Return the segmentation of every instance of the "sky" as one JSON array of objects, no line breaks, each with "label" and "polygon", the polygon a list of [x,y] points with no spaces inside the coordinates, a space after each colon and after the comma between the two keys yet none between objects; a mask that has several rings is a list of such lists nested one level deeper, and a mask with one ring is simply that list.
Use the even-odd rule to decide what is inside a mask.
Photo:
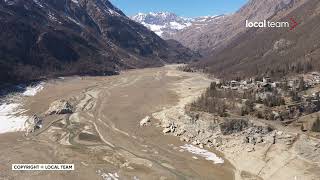
[{"label": "sky", "polygon": [[114,5],[123,11],[126,15],[131,16],[136,14],[140,12],[144,13],[153,12],[161,12],[165,11],[168,12],[172,12],[180,16],[187,17],[194,17],[210,15],[216,15],[227,14],[232,13],[236,11],[249,0],[110,0]]}]

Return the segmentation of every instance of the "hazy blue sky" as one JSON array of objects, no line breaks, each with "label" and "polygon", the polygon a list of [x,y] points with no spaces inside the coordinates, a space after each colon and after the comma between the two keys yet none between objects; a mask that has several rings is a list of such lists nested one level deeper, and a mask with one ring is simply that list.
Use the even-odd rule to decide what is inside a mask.
[{"label": "hazy blue sky", "polygon": [[155,12],[164,11],[173,12],[181,16],[188,17],[193,17],[209,15],[217,15],[235,12],[237,10],[248,1],[246,0],[112,0],[110,1],[125,13],[125,14],[130,16],[138,13],[139,12]]}]

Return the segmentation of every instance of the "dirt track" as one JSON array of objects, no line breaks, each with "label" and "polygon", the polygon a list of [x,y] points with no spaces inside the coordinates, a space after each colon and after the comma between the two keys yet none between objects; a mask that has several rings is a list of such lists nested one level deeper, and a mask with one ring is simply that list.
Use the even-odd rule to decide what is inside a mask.
[{"label": "dirt track", "polygon": [[[180,95],[175,92],[175,88],[182,85],[188,87],[188,92],[199,92],[209,85],[210,80],[200,74],[182,72],[175,70],[176,66],[165,66],[167,67],[131,71],[125,72],[118,76],[106,77],[96,77],[68,78],[61,80],[49,82],[39,94],[26,100],[25,108],[29,109],[28,114],[43,114],[48,108],[50,103],[59,99],[66,99],[72,102],[75,107],[75,112],[70,116],[51,116],[45,118],[45,130],[26,138],[20,133],[13,133],[0,135],[0,179],[83,179],[106,179],[120,176],[119,179],[217,179],[234,179],[233,167],[226,160],[224,164],[215,164],[202,158],[187,152],[182,152],[180,146],[185,144],[174,137],[162,135],[161,129],[154,126],[140,127],[138,122],[146,116],[170,107],[178,103]],[[10,171],[12,163],[74,163],[76,171],[71,172],[14,172]],[[152,119],[151,124],[157,124],[158,120]],[[57,120],[58,122],[50,123]]]}]

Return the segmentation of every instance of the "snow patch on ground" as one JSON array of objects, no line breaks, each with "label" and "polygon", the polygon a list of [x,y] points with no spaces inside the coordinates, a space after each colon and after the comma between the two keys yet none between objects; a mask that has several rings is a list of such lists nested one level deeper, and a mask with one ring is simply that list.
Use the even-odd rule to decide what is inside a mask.
[{"label": "snow patch on ground", "polygon": [[[25,122],[30,118],[27,116],[22,114],[28,110],[26,110],[21,108],[21,104],[16,102],[19,100],[15,100],[7,99],[4,103],[0,104],[0,133],[23,131],[25,130]],[[19,93],[15,96],[33,96],[43,89],[45,83],[41,83],[36,85],[27,87],[25,91],[21,93]]]},{"label": "snow patch on ground", "polygon": [[193,154],[199,155],[200,156],[206,159],[206,160],[213,161],[215,165],[216,164],[220,164],[224,163],[224,160],[223,159],[219,157],[215,154],[204,149],[199,148],[195,146],[189,144],[185,144],[185,145],[179,147],[181,148],[188,151],[189,152]]},{"label": "snow patch on ground", "polygon": [[36,4],[42,8],[44,7],[39,0],[33,0]]},{"label": "snow patch on ground", "polygon": [[23,96],[34,96],[44,88],[44,83],[41,83],[34,86],[31,86],[27,87],[25,92],[22,93]]},{"label": "snow patch on ground", "polygon": [[23,131],[24,129],[24,125],[26,120],[27,121],[29,117],[24,115],[22,115],[20,114],[26,111],[22,109],[20,109],[20,104],[14,103],[11,104],[4,104],[0,105],[0,133],[14,132],[19,131]]},{"label": "snow patch on ground", "polygon": [[83,25],[81,23],[69,16],[67,16],[68,19],[74,23],[81,27],[83,27]]},{"label": "snow patch on ground", "polygon": [[73,3],[78,4],[79,4],[78,0],[71,0]]}]

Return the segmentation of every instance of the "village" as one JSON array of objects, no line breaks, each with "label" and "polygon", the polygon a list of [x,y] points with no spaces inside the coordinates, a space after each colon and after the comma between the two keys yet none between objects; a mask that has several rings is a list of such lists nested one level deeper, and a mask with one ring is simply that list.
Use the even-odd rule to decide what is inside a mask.
[{"label": "village", "polygon": [[280,121],[285,126],[294,122],[300,126],[301,126],[301,130],[307,131],[307,130],[319,132],[320,130],[319,123],[320,119],[317,114],[315,118],[307,122],[300,122],[299,119],[304,116],[320,111],[320,72],[314,72],[303,75],[285,78],[275,82],[271,77],[265,77],[258,79],[233,80],[229,81],[217,80],[208,88],[206,93],[191,105],[196,110],[201,110],[221,116],[251,116],[259,119]]},{"label": "village", "polygon": [[304,85],[306,86],[303,88],[313,88],[318,85],[320,84],[320,73],[316,72],[314,72],[305,75],[301,77],[295,77],[288,79],[284,79],[281,81],[273,81],[272,78],[268,77],[269,76],[263,77],[261,81],[251,78],[247,80],[240,80],[242,81],[233,80],[229,82],[222,82],[219,80],[215,83],[220,84],[221,84],[221,88],[225,89],[240,90],[256,89],[256,90],[260,89],[260,90],[264,89],[265,90],[269,89],[273,89],[281,87],[281,85],[286,84],[289,90],[299,89],[299,84],[303,77]]}]

